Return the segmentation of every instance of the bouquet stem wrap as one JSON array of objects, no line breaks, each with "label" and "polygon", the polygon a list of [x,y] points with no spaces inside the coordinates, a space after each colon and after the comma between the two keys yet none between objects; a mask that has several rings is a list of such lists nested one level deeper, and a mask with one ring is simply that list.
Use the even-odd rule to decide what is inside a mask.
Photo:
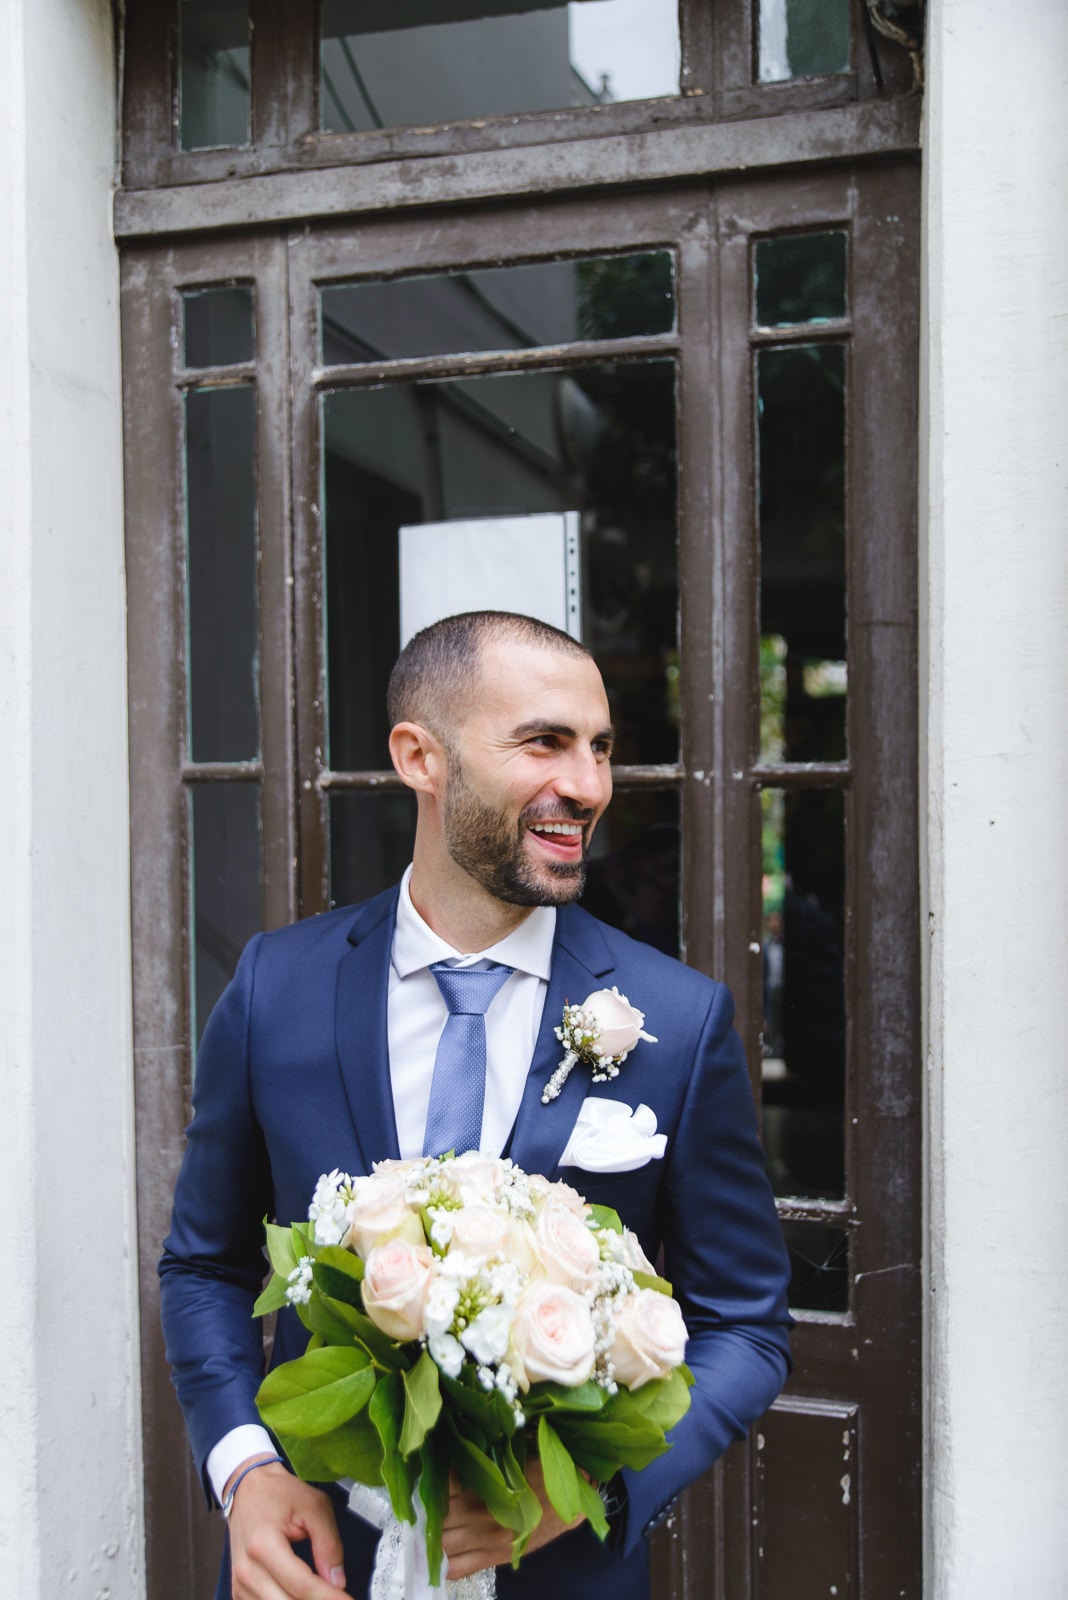
[{"label": "bouquet stem wrap", "polygon": [[431,1583],[427,1560],[426,1515],[421,1503],[417,1501],[416,1523],[412,1525],[398,1521],[393,1512],[388,1491],[342,1479],[341,1487],[349,1493],[348,1509],[371,1525],[382,1530],[368,1600],[496,1600],[495,1570],[490,1568],[459,1580],[446,1579],[439,1586]]}]

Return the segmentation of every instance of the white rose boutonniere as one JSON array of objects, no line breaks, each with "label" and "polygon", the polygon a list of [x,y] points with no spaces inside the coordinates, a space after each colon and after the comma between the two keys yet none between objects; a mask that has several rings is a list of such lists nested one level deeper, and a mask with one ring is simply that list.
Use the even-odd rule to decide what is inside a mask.
[{"label": "white rose boutonniere", "polygon": [[556,1036],[566,1048],[565,1055],[543,1091],[542,1102],[547,1105],[559,1095],[573,1067],[579,1062],[591,1067],[593,1083],[607,1082],[618,1076],[621,1063],[641,1039],[652,1044],[659,1041],[644,1029],[645,1015],[614,987],[593,992],[580,1004],[565,1004],[562,1025],[555,1029]]}]

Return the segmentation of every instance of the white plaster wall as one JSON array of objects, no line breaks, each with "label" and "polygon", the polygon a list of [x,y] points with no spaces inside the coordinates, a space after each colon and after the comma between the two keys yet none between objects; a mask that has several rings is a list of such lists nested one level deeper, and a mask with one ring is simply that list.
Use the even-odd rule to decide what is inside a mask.
[{"label": "white plaster wall", "polygon": [[1068,9],[1061,0],[932,0],[928,31],[925,386],[926,644],[926,750],[929,1070],[928,1513],[927,1594],[937,1600],[1054,1600],[1068,1594],[1068,1363],[1063,1352],[1068,1315],[1068,987],[1065,964],[1068,673],[1066,669],[1068,480]]},{"label": "white plaster wall", "polygon": [[110,227],[115,117],[115,69],[109,0],[0,0],[0,706],[0,1217],[4,1240],[0,1289],[0,1594],[13,1600],[133,1600],[143,1594],[132,1147],[127,771],[117,265]]}]

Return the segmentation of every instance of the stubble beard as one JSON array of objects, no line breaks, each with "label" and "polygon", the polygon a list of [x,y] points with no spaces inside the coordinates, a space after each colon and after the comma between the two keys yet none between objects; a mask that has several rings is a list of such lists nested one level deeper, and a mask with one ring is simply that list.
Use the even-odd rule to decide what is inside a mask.
[{"label": "stubble beard", "polygon": [[[536,870],[524,850],[524,840],[529,824],[541,815],[535,807],[522,812],[514,825],[500,811],[483,802],[467,782],[458,755],[450,751],[448,780],[442,813],[443,838],[450,857],[487,892],[506,904],[527,907],[564,905],[578,899],[585,885],[587,852],[585,838],[582,859],[573,863],[547,860]],[[567,819],[554,812],[553,820],[589,821],[590,813],[570,805]]]}]

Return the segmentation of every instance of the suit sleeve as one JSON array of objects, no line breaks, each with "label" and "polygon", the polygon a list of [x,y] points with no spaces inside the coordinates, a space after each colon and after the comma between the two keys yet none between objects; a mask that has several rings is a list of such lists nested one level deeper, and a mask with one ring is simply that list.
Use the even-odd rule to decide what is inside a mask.
[{"label": "suit sleeve", "polygon": [[672,1449],[641,1472],[624,1472],[629,1502],[622,1548],[629,1554],[653,1520],[685,1486],[705,1472],[733,1440],[741,1439],[782,1388],[789,1370],[788,1260],[757,1134],[755,1110],[742,1045],[732,1026],[733,1004],[728,989],[717,984],[701,1034],[691,1079],[674,1139],[669,1146],[661,1225],[667,1272],[690,1332],[687,1359],[695,1378],[690,1410],[672,1433]]},{"label": "suit sleeve", "polygon": [[252,1308],[267,1268],[262,1249],[264,1215],[272,1211],[272,1185],[266,1150],[251,1104],[247,1048],[260,935],[244,951],[233,979],[211,1015],[198,1052],[193,1117],[176,1188],[171,1225],[160,1264],[161,1310],[167,1357],[206,1494],[210,1495],[204,1464],[212,1446],[236,1425],[260,1422],[254,1401],[264,1366],[260,1324],[252,1319]]}]

